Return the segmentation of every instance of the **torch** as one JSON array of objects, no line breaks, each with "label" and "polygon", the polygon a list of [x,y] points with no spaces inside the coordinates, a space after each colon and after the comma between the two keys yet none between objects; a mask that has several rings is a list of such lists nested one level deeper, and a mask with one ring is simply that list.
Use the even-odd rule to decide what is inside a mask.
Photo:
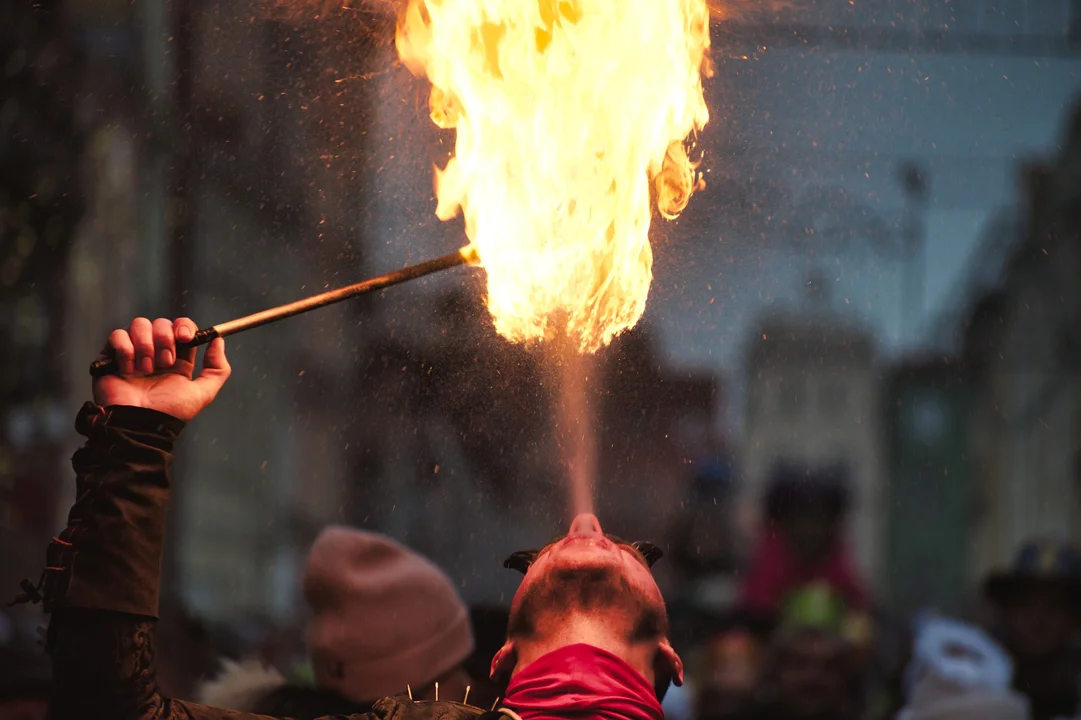
[{"label": "torch", "polygon": [[[476,264],[479,260],[476,250],[471,244],[455,252],[347,286],[198,330],[191,341],[177,344],[178,349],[187,349],[209,343],[216,338],[225,337],[349,299],[454,267],[467,264]],[[94,361],[90,367],[90,373],[94,378],[116,373],[118,369],[110,347],[106,349],[107,356]]]}]

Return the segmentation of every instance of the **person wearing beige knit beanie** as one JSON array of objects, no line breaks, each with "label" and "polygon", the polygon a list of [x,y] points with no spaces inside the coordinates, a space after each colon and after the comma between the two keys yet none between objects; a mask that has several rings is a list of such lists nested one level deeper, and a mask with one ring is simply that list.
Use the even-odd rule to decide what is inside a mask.
[{"label": "person wearing beige knit beanie", "polygon": [[475,649],[468,609],[449,579],[433,562],[382,534],[333,525],[321,532],[309,551],[303,578],[304,598],[312,616],[307,630],[309,653],[317,687],[292,685],[274,671],[248,663],[227,665],[223,674],[200,690],[199,701],[214,706],[273,715],[307,716],[366,711],[379,698],[406,693],[419,700],[435,700],[437,691],[441,698],[463,700],[472,681],[461,665]]},{"label": "person wearing beige knit beanie", "polygon": [[309,649],[318,686],[332,689],[354,702],[367,703],[411,690],[414,698],[434,698],[436,681],[444,698],[463,698],[470,679],[461,666],[475,648],[467,607],[445,574],[429,560],[383,535],[342,527],[331,527],[323,531],[310,550],[303,581],[304,595],[313,615],[308,630]]}]

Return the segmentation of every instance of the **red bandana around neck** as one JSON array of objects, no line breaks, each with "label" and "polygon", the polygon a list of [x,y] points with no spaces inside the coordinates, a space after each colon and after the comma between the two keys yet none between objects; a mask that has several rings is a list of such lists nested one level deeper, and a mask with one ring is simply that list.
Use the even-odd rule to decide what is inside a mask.
[{"label": "red bandana around neck", "polygon": [[644,677],[626,662],[609,652],[587,644],[574,644],[559,649],[543,656],[527,666],[512,679],[504,700],[505,706],[519,714],[523,720],[562,720],[568,718],[579,718],[583,720],[664,720],[663,710],[653,688]]}]

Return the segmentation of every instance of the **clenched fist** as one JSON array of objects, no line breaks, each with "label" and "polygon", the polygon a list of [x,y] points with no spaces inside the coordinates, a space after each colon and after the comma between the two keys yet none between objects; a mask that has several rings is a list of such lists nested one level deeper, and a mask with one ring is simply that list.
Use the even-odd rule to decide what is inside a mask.
[{"label": "clenched fist", "polygon": [[186,318],[176,320],[135,318],[127,330],[117,329],[109,336],[108,343],[114,350],[118,374],[96,378],[93,383],[94,401],[100,406],[120,405],[146,408],[165,413],[188,422],[213,401],[232,371],[225,353],[224,339],[218,338],[210,344],[205,354],[202,372],[194,378],[196,348],[177,350],[177,344],[192,340],[197,329],[194,322]]}]

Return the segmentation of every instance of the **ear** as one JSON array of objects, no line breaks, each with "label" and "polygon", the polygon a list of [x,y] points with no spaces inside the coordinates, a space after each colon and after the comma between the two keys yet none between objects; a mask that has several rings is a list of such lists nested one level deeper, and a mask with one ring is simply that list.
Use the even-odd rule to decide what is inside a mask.
[{"label": "ear", "polygon": [[517,650],[512,640],[507,640],[505,644],[499,649],[493,658],[490,668],[490,679],[494,679],[500,675],[509,677],[514,668],[517,663]]},{"label": "ear", "polygon": [[683,662],[667,639],[662,639],[659,644],[658,651],[654,661],[654,669],[656,677],[669,677],[676,686],[683,686],[684,674]]},{"label": "ear", "polygon": [[515,570],[525,575],[536,558],[539,551],[533,550],[518,551],[514,553],[505,560],[503,564],[504,568]]},{"label": "ear", "polygon": [[643,557],[650,568],[660,559],[663,557],[663,551],[658,547],[652,543],[644,541],[638,541],[631,544]]}]

